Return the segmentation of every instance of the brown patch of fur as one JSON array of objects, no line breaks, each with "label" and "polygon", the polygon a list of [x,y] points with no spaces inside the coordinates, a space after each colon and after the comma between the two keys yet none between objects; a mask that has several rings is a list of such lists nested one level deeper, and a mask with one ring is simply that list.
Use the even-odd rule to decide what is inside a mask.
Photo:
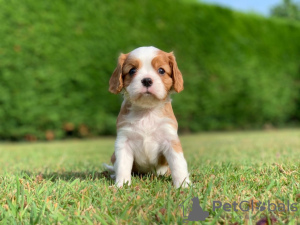
[{"label": "brown patch of fur", "polygon": [[172,148],[178,153],[179,153],[183,152],[181,144],[179,140],[177,141],[173,141],[172,144]]},{"label": "brown patch of fur", "polygon": [[[159,51],[157,56],[154,58],[153,59],[151,63],[154,69],[158,74],[161,78],[167,92],[170,90],[173,84],[172,75],[172,70],[170,66],[168,55],[169,54],[162,51]],[[165,70],[165,74],[162,75],[158,73],[158,69],[161,68]]]},{"label": "brown patch of fur", "polygon": [[165,70],[166,74],[170,76],[170,78],[172,74],[172,70],[170,65],[169,62],[170,61],[168,56],[169,54],[165,52],[161,51],[160,50],[157,54],[157,56],[153,58],[151,63],[154,69],[157,70],[160,68],[163,68]]},{"label": "brown patch of fur", "polygon": [[131,82],[135,75],[131,76],[130,74],[129,76],[129,71],[133,68],[140,69],[142,65],[142,63],[139,59],[132,57],[128,57],[124,63],[123,70],[122,68],[122,72],[124,79],[124,87],[125,87],[129,86]]},{"label": "brown patch of fur", "polygon": [[173,122],[170,124],[177,130],[178,128],[178,124],[172,108],[171,102],[167,102],[166,104],[165,102],[165,105],[162,111],[164,117],[170,118]]},{"label": "brown patch of fur", "polygon": [[161,68],[165,70],[165,74],[164,75],[160,75],[162,80],[165,85],[167,91],[169,91],[173,85],[175,91],[179,93],[183,90],[183,80],[182,75],[179,69],[174,55],[173,52],[169,53],[160,50],[157,56],[152,60],[152,64],[153,68],[157,71],[160,67]]},{"label": "brown patch of fur", "polygon": [[168,54],[168,57],[170,61],[170,64],[172,68],[172,72],[173,84],[174,90],[178,93],[182,91],[184,89],[183,84],[183,80],[182,75],[177,65],[177,63],[174,55],[172,51],[171,53]]},{"label": "brown patch of fur", "polygon": [[158,165],[164,166],[168,165],[168,163],[164,155],[160,155],[158,159]]},{"label": "brown patch of fur", "polygon": [[[167,102],[166,104],[165,102],[165,108],[164,106],[162,113],[163,111],[163,116],[169,118],[174,122],[170,124],[177,130],[178,128],[178,124],[172,108],[171,102]],[[172,147],[175,151],[179,153],[179,152],[183,152],[181,144],[179,138],[177,141],[173,141],[172,143]]]},{"label": "brown patch of fur", "polygon": [[124,63],[127,58],[128,54],[122,54],[122,52],[118,59],[118,63],[117,66],[114,71],[109,81],[109,91],[112,93],[117,94],[122,90],[123,86],[122,69]]}]

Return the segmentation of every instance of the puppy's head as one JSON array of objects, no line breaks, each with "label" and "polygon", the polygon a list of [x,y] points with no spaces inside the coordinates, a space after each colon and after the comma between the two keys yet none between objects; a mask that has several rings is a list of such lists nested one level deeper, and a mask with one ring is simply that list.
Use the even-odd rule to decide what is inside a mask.
[{"label": "puppy's head", "polygon": [[118,64],[111,77],[109,83],[109,91],[115,94],[117,94],[123,90],[126,98],[133,104],[143,107],[151,107],[167,98],[170,91],[174,89],[177,93],[183,91],[183,82],[182,75],[178,67],[173,53],[168,53],[160,50],[154,47],[140,47],[127,54],[121,54],[118,60]]}]

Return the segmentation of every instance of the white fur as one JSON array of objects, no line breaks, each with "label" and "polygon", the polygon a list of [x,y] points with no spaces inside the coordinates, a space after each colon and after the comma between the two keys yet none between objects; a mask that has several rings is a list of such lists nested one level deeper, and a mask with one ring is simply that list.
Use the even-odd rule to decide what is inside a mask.
[{"label": "white fur", "polygon": [[[172,147],[172,142],[179,141],[176,129],[172,125],[175,121],[163,116],[162,111],[164,104],[170,101],[168,94],[160,77],[154,69],[151,64],[152,59],[157,55],[158,49],[151,47],[141,47],[131,52],[129,57],[136,57],[142,62],[142,66],[138,71],[135,77],[127,88],[124,97],[123,107],[127,101],[132,102],[132,107],[128,114],[125,116],[123,124],[119,124],[120,126],[117,132],[117,138],[115,144],[115,152],[116,160],[113,167],[116,177],[116,186],[121,187],[124,183],[131,184],[131,171],[134,162],[140,172],[156,172],[159,176],[164,174],[168,171],[168,166],[162,166],[158,165],[158,160],[161,155],[164,155],[170,167],[174,186],[178,188],[179,186],[187,187],[190,182],[187,165],[186,161],[182,153],[176,152]],[[152,78],[153,84],[148,90],[155,96],[144,94],[146,90],[140,81],[144,78]],[[112,167],[107,167],[112,171]]]}]

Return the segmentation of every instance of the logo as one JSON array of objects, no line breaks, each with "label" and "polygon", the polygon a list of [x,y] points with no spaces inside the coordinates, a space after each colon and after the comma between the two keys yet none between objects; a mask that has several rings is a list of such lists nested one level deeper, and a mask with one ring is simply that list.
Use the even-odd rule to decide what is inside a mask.
[{"label": "logo", "polygon": [[271,203],[269,199],[268,202],[263,202],[259,201],[255,204],[252,199],[251,201],[242,201],[238,203],[234,201],[232,204],[228,203],[224,203],[224,204],[220,201],[213,201],[213,211],[216,211],[216,209],[222,209],[227,212],[234,211],[244,211],[242,212],[254,211],[254,209],[261,212],[266,210],[271,212],[274,211],[296,211],[298,210],[297,205],[299,203],[291,203],[288,199],[287,204],[281,203],[277,203],[279,204]]},{"label": "logo", "polygon": [[[183,222],[186,223],[189,221],[204,221],[209,215],[209,213],[208,212],[203,210],[199,203],[199,201],[198,197],[194,197],[186,200],[178,206],[181,206],[183,211]],[[190,201],[188,202],[186,201],[190,199],[192,202],[192,206],[190,206]]]},{"label": "logo", "polygon": [[[253,212],[257,211],[258,212],[262,212],[266,211],[273,212],[278,211],[284,212],[288,211],[289,212],[293,212],[298,211],[298,203],[293,203],[288,200],[286,203],[280,202],[273,203],[269,200],[265,202],[259,201],[254,202],[253,200],[249,201],[245,201],[237,202],[235,201],[231,203],[218,201],[212,201],[212,211],[216,212],[218,210],[220,213],[220,210],[224,212],[232,212],[234,211],[240,214],[236,215],[241,219],[240,213],[252,211]],[[205,221],[208,216],[209,216],[209,212],[203,210],[199,203],[199,197],[192,197],[187,199],[178,206],[182,206],[183,216],[183,223],[188,223],[188,221]],[[256,213],[250,218],[254,219],[258,214]]]}]

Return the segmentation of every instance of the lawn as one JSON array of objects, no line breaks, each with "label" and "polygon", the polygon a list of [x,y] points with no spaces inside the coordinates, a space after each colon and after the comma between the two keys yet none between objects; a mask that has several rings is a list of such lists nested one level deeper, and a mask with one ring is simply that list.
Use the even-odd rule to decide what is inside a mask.
[{"label": "lawn", "polygon": [[[201,224],[255,224],[263,219],[276,220],[278,224],[300,224],[300,193],[299,186],[300,130],[273,130],[271,131],[216,133],[203,133],[192,135],[182,135],[181,138],[190,173],[193,186],[187,189],[176,189],[172,186],[171,177],[158,177],[150,175],[142,177],[135,176],[131,186],[118,189],[113,186],[113,182],[103,171],[102,162],[108,163],[113,150],[114,138],[103,138],[88,140],[72,140],[52,142],[30,143],[0,143],[0,157],[0,218],[1,224],[182,224],[184,220],[180,204],[193,196],[199,197],[201,207],[211,215]],[[248,200],[243,206],[254,210],[243,211],[230,208],[223,209],[224,204],[240,203]],[[223,207],[213,210],[213,201],[222,201]],[[255,208],[259,202],[265,203],[266,209],[261,211]],[[269,211],[268,202],[276,204],[277,210]],[[192,201],[188,200],[185,204],[185,209],[189,212]],[[292,211],[291,203],[296,203],[297,210]],[[278,206],[285,204],[284,210]]]}]

